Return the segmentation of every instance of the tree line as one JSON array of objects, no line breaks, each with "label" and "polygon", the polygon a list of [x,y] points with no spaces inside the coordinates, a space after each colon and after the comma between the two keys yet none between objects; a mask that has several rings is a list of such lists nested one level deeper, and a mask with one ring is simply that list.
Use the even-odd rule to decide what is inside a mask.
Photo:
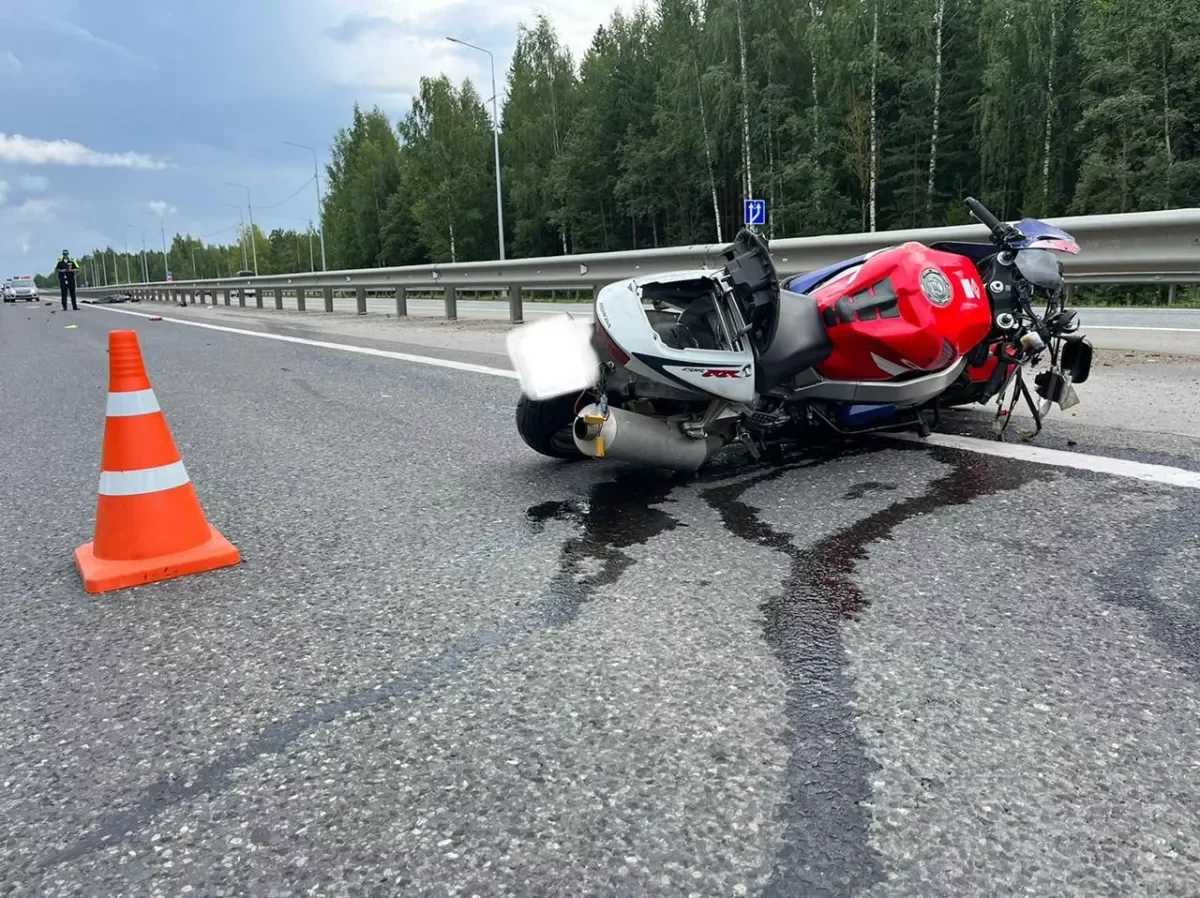
[{"label": "tree line", "polygon": [[[728,241],[742,222],[744,198],[768,201],[767,236],[778,237],[956,224],[968,221],[961,199],[975,194],[1003,218],[1142,211],[1200,204],[1200,3],[1168,0],[658,0],[634,12],[614,14],[577,62],[544,16],[521,28],[503,92],[500,146],[507,256],[523,257]],[[486,102],[469,80],[456,85],[443,75],[422,78],[408,113],[394,123],[382,110],[354,107],[350,123],[333,136],[322,214],[331,269],[495,259],[498,251],[491,122]],[[191,267],[192,238],[176,236],[170,255],[175,277],[241,267],[240,247],[199,246]],[[273,232],[266,239],[269,270],[308,270],[303,234]]]},{"label": "tree line", "polygon": [[[729,240],[742,222],[744,198],[768,200],[767,236],[792,236],[964,223],[963,197],[975,194],[1002,217],[1128,212],[1199,204],[1200,195],[1200,3],[1153,0],[658,0],[651,8],[611,17],[577,65],[545,17],[521,30],[507,78],[500,145],[506,243],[511,257],[614,250]],[[496,258],[497,240],[491,137],[486,105],[470,81],[456,86],[443,76],[422,79],[411,109],[394,127],[381,111],[354,109],[352,123],[335,136],[324,213],[332,264],[355,267]]]},{"label": "tree line", "polygon": [[[161,249],[129,252],[108,247],[94,250],[75,259],[81,268],[80,282],[90,285],[118,285],[164,280],[169,270],[174,281],[229,277],[243,271],[255,272],[255,260],[260,275],[289,273],[321,270],[320,234],[312,224],[304,231],[288,228],[275,228],[266,234],[256,222],[252,235],[249,226],[238,226],[236,236],[237,242],[227,245],[208,243],[196,236],[175,234],[165,258]],[[52,273],[34,278],[40,286],[58,289],[57,275]]]}]

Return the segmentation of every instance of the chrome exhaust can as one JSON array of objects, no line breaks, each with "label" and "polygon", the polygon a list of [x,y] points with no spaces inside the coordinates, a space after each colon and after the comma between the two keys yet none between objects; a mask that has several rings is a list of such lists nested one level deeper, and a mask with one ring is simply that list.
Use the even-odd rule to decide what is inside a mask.
[{"label": "chrome exhaust can", "polygon": [[606,415],[597,404],[591,404],[578,413],[573,426],[574,442],[582,453],[593,458],[610,458],[650,467],[657,467],[693,473],[705,463],[710,451],[709,440],[689,437],[667,420],[648,416],[609,406]]}]

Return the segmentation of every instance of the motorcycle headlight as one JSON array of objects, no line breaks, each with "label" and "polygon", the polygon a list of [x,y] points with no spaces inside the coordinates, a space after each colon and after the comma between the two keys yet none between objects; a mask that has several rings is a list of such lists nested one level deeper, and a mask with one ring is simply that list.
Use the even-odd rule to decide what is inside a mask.
[{"label": "motorcycle headlight", "polygon": [[953,293],[950,281],[939,269],[926,269],[921,276],[921,285],[924,296],[932,305],[945,308],[953,299]]}]

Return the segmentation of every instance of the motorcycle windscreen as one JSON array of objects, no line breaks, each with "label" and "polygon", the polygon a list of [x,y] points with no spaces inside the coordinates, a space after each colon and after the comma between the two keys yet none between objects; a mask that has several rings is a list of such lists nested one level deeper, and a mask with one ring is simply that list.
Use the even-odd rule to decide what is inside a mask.
[{"label": "motorcycle windscreen", "polygon": [[563,313],[513,329],[507,337],[507,350],[525,395],[534,400],[543,400],[591,388],[598,382],[600,361],[590,339],[595,325],[590,320],[572,318]]}]

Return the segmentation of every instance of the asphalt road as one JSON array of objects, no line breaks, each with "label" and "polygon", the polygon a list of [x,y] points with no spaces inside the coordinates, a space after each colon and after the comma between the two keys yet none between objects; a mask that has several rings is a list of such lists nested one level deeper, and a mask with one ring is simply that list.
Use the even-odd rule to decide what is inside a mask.
[{"label": "asphalt road", "polygon": [[[642,476],[599,464],[555,464],[526,450],[511,424],[516,382],[501,377],[195,327],[90,307],[73,313],[8,306],[0,311],[0,420],[4,421],[0,501],[0,893],[18,895],[792,896],[1195,895],[1200,853],[1200,490],[885,440],[795,457],[780,468],[748,468],[731,452],[699,479]],[[106,386],[108,330],[137,329],[154,387],[211,521],[243,551],[239,567],[100,597],[85,595],[71,553],[91,536]],[[1197,441],[1066,423],[1043,439],[1195,470]],[[469,340],[448,349],[396,330],[386,349],[503,368],[504,358]],[[277,335],[314,335],[279,316],[168,309],[163,314]],[[331,331],[322,339],[382,348],[385,341]]]}]

